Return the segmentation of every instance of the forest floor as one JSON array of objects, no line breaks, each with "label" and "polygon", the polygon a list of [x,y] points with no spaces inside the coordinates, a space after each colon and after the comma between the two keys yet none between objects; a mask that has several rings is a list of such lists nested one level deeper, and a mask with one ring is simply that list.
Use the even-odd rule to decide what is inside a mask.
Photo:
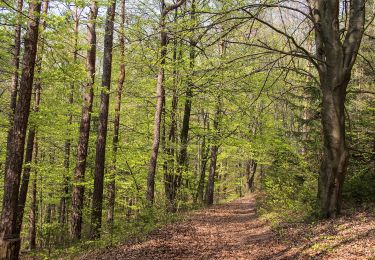
[{"label": "forest floor", "polygon": [[332,220],[321,221],[317,223],[309,224],[303,223],[286,226],[274,230],[264,221],[260,219],[256,213],[255,199],[251,197],[247,197],[228,203],[214,206],[204,210],[196,212],[180,223],[174,223],[151,232],[144,241],[124,244],[118,247],[90,252],[78,259],[84,260],[99,259],[124,259],[129,260],[158,259],[276,259],[375,259],[375,219],[374,212],[358,212]]}]

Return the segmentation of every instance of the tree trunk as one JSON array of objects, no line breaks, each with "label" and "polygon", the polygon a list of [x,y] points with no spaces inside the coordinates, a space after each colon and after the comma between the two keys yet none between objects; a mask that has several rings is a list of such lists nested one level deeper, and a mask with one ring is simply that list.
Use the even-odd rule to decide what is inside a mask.
[{"label": "tree trunk", "polygon": [[344,106],[346,86],[340,86],[339,91],[335,91],[323,90],[322,119],[324,143],[323,157],[321,167],[319,179],[319,198],[321,211],[324,217],[334,217],[340,213],[341,205],[341,199],[342,189],[346,172],[348,159],[348,153],[345,142],[345,117]]},{"label": "tree trunk", "polygon": [[[177,122],[178,93],[178,78],[177,61],[180,61],[181,55],[177,58],[177,53],[178,43],[176,37],[173,42],[173,92],[171,108],[170,117],[170,128],[167,142],[164,148],[166,156],[167,157],[164,163],[164,184],[166,199],[166,207],[168,212],[176,212],[175,202],[174,198],[175,184],[176,177],[175,172],[175,146],[177,146],[176,140]],[[178,11],[176,8],[174,16],[174,22],[177,22],[178,15]]]},{"label": "tree trunk", "polygon": [[149,205],[152,205],[154,201],[154,197],[155,179],[157,160],[159,150],[160,136],[161,121],[163,106],[163,102],[165,93],[164,86],[164,68],[167,51],[167,34],[165,24],[165,15],[166,17],[165,9],[165,5],[164,0],[162,2],[162,13],[160,23],[160,27],[161,33],[160,37],[161,55],[161,59],[159,71],[157,79],[157,84],[156,89],[157,99],[155,115],[154,124],[154,129],[152,149],[151,155],[149,163],[147,183],[147,194],[146,198]]},{"label": "tree trunk", "polygon": [[[177,189],[172,193],[177,194],[179,188],[181,184],[182,176],[183,172],[186,171],[188,160],[187,147],[188,149],[188,140],[190,124],[190,118],[192,106],[192,99],[193,91],[192,93],[193,84],[193,80],[195,61],[196,54],[195,50],[197,42],[195,40],[193,35],[190,39],[190,46],[189,61],[190,73],[186,89],[185,97],[184,112],[183,119],[180,136],[180,149],[178,157],[177,156],[178,161],[177,176],[178,180],[176,184],[178,184],[173,188]],[[195,0],[191,0],[191,14],[190,18],[195,24]],[[174,200],[176,198],[171,198]],[[191,31],[194,33],[194,30]],[[195,25],[194,23],[193,29]]]},{"label": "tree trunk", "polygon": [[169,12],[177,8],[183,4],[186,0],[180,0],[176,3],[172,5],[165,5],[165,1],[163,0],[161,2],[162,6],[159,27],[160,25],[160,44],[161,50],[159,74],[158,72],[156,91],[157,99],[155,115],[154,124],[154,129],[152,149],[148,168],[147,187],[146,198],[148,206],[152,206],[154,202],[155,177],[156,171],[158,152],[159,152],[160,136],[161,121],[162,115],[164,98],[165,94],[164,87],[164,68],[166,59],[167,51],[167,38],[166,21],[166,17]]},{"label": "tree trunk", "polygon": [[[37,213],[38,208],[37,193],[37,172],[35,169],[34,174],[34,176],[32,184],[31,199],[31,204],[30,215],[29,220],[30,218],[29,237],[29,249],[32,250],[36,249],[36,233]],[[33,154],[34,152],[33,158],[34,162],[37,163],[38,147],[37,139],[35,137],[34,141]]]},{"label": "tree trunk", "polygon": [[114,0],[107,9],[107,14],[104,41],[104,53],[103,66],[102,85],[100,105],[98,134],[96,144],[96,160],[94,178],[94,187],[92,201],[91,224],[91,238],[95,239],[100,237],[100,233],[102,218],[103,191],[104,181],[105,156],[108,122],[109,94],[111,82],[112,68],[112,52],[113,42],[114,20],[116,5],[116,1]]},{"label": "tree trunk", "polygon": [[[201,143],[200,156],[201,162],[199,171],[200,171],[198,186],[197,191],[197,199],[201,202],[205,201],[204,200],[204,186],[206,174],[206,170],[208,159],[209,152],[210,150],[208,146],[206,144],[206,134],[203,134]],[[205,130],[209,130],[208,117],[208,113],[202,112],[203,118],[203,129]]]},{"label": "tree trunk", "polygon": [[217,154],[218,150],[218,146],[215,144],[214,143],[211,147],[211,158],[210,169],[206,188],[205,203],[208,206],[212,205],[214,201],[214,187],[216,171]]},{"label": "tree trunk", "polygon": [[[29,127],[28,136],[26,147],[25,160],[25,166],[22,178],[18,199],[18,211],[16,231],[19,237],[21,231],[23,219],[25,205],[27,196],[30,175],[31,169],[31,164],[33,160],[33,156],[35,148],[36,129],[35,125]],[[36,113],[39,111],[40,100],[41,84],[41,79],[37,78],[34,85],[35,93],[33,112]],[[39,41],[39,55],[37,55],[36,65],[36,69],[39,75],[41,73],[42,65],[42,58],[44,51],[44,45],[42,41]],[[47,0],[43,2],[42,13],[47,16],[49,2]],[[45,23],[43,20],[42,22],[43,30],[45,29]]]},{"label": "tree trunk", "polygon": [[[66,223],[68,218],[67,214],[68,208],[67,210],[69,198],[70,168],[71,162],[70,164],[71,150],[71,139],[67,138],[65,141],[64,150],[64,165],[65,173],[64,171],[63,181],[64,185],[62,190],[63,194],[60,200],[59,213],[60,214],[59,218],[59,222],[63,227]],[[79,24],[79,20],[78,9],[79,8],[75,7],[74,22],[74,47],[73,62],[76,63],[78,56],[78,44]],[[74,101],[74,93],[75,85],[76,84],[72,83],[68,102],[71,107]],[[68,118],[68,125],[71,126],[73,117],[71,113],[69,113]]]},{"label": "tree trunk", "polygon": [[109,194],[108,199],[109,208],[108,213],[107,220],[112,230],[114,220],[115,198],[116,185],[115,182],[116,174],[116,170],[117,154],[119,139],[120,115],[122,94],[125,77],[125,35],[124,37],[125,29],[125,0],[122,0],[120,19],[121,19],[120,26],[120,33],[119,38],[120,44],[120,72],[118,80],[118,84],[116,93],[115,114],[114,124],[113,145],[112,169],[111,170],[110,181],[108,189]]},{"label": "tree trunk", "polygon": [[322,120],[324,145],[323,156],[320,171],[318,196],[321,213],[323,217],[334,217],[340,213],[342,189],[347,168],[348,158],[348,153],[345,142],[345,109],[346,91],[351,75],[351,71],[357,56],[364,30],[365,16],[365,2],[362,0],[353,0],[350,5],[349,19],[345,31],[346,33],[342,41],[342,35],[340,27],[339,15],[340,9],[338,0],[335,0],[327,2],[323,0],[315,0],[311,2],[311,12],[315,25],[316,61],[312,60],[319,73],[321,89],[323,97],[322,104]]},{"label": "tree trunk", "polygon": [[254,181],[257,165],[257,163],[253,158],[246,163],[246,169],[247,185],[248,191],[254,192]]},{"label": "tree trunk", "polygon": [[84,176],[86,168],[86,162],[88,147],[90,128],[90,124],[93,100],[93,86],[95,78],[96,48],[96,21],[98,10],[98,8],[96,0],[92,0],[90,10],[88,29],[88,41],[90,45],[87,55],[87,65],[88,81],[85,87],[83,95],[83,102],[79,134],[79,139],[77,149],[77,162],[74,175],[74,182],[72,198],[72,211],[71,232],[73,239],[81,239],[82,219],[82,215],[84,195],[84,186],[80,183],[84,182]]},{"label": "tree trunk", "polygon": [[212,205],[214,201],[214,186],[216,174],[217,157],[218,151],[218,146],[217,141],[219,130],[219,120],[221,108],[220,96],[219,95],[214,119],[213,128],[214,126],[215,136],[214,141],[212,145],[211,146],[211,160],[208,178],[206,189],[205,200],[205,204],[208,206]]},{"label": "tree trunk", "polygon": [[26,133],[30,110],[30,103],[32,94],[32,90],[37,49],[39,22],[39,17],[41,5],[38,1],[32,1],[29,5],[29,17],[32,18],[28,21],[27,30],[24,41],[25,50],[24,53],[19,95],[14,115],[13,125],[7,148],[7,162],[5,171],[3,204],[1,217],[0,240],[0,259],[18,259],[20,244],[20,239],[16,232],[18,197],[23,162]]},{"label": "tree trunk", "polygon": [[23,0],[16,0],[15,7],[17,11],[17,18],[14,33],[14,42],[12,63],[14,71],[13,71],[11,87],[10,100],[10,110],[9,119],[10,125],[8,131],[8,136],[7,139],[9,144],[12,133],[12,127],[16,105],[19,79],[19,71],[20,57],[19,59],[21,48],[21,16],[23,5]]}]

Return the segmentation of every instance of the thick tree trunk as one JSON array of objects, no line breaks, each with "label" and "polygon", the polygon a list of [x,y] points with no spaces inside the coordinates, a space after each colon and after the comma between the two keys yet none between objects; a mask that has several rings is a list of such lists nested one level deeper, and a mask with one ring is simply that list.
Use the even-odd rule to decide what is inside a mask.
[{"label": "thick tree trunk", "polygon": [[109,185],[108,190],[108,200],[109,208],[108,213],[107,220],[111,228],[113,227],[114,219],[115,199],[116,183],[115,185],[117,155],[119,139],[120,115],[122,94],[125,77],[125,15],[126,8],[125,10],[126,1],[122,0],[121,9],[120,20],[120,33],[119,37],[120,45],[120,71],[116,93],[115,110],[114,126],[113,143],[113,149],[112,166]]},{"label": "thick tree trunk", "polygon": [[355,0],[351,1],[347,26],[344,31],[347,33],[343,37],[340,27],[339,15],[340,9],[338,0],[329,1],[319,0],[314,0],[310,2],[311,6],[311,12],[315,25],[316,60],[312,60],[318,70],[320,78],[321,89],[323,97],[321,110],[322,116],[324,147],[319,179],[319,189],[318,194],[320,210],[323,217],[334,217],[340,213],[342,188],[344,182],[348,159],[348,152],[345,143],[345,108],[346,90],[351,76],[351,72],[357,56],[364,30],[365,16],[365,1],[361,0]]},{"label": "thick tree trunk", "polygon": [[0,259],[18,259],[20,244],[20,239],[16,231],[18,198],[24,154],[24,149],[26,133],[30,110],[30,103],[32,94],[32,90],[37,49],[39,22],[39,16],[41,5],[38,1],[32,1],[29,5],[29,15],[30,19],[27,26],[27,30],[24,41],[25,51],[24,51],[22,71],[19,95],[14,115],[13,125],[7,148],[7,162],[5,171],[3,204],[1,217],[0,240]]},{"label": "thick tree trunk", "polygon": [[96,160],[94,178],[94,187],[92,200],[91,223],[91,238],[95,239],[100,237],[100,233],[102,218],[103,191],[104,181],[105,157],[108,122],[109,94],[111,84],[112,66],[112,52],[113,42],[114,20],[116,5],[116,1],[114,0],[107,9],[107,14],[104,41],[104,55],[103,66],[102,85],[100,105],[99,119],[98,134],[96,144]]},{"label": "thick tree trunk", "polygon": [[[341,205],[341,199],[342,189],[346,172],[348,160],[348,153],[345,142],[345,115],[344,106],[346,91],[346,86],[340,86],[335,90],[331,91],[329,87],[323,87],[322,119],[324,143],[323,158],[320,171],[319,182],[319,198],[321,211],[324,217],[334,217],[340,213]],[[345,84],[347,84],[348,80],[344,80]]]},{"label": "thick tree trunk", "polygon": [[[18,201],[18,209],[17,224],[16,231],[19,237],[21,231],[24,213],[24,210],[28,191],[30,174],[31,170],[31,164],[33,160],[33,156],[35,148],[36,128],[37,126],[33,125],[29,127],[27,143],[26,142],[25,164],[26,166],[23,173],[19,194]],[[39,111],[40,100],[41,86],[41,81],[38,77],[34,85],[35,93],[33,112],[36,113]],[[42,69],[42,58],[44,51],[44,45],[42,41],[39,41],[39,53],[37,56],[36,65],[36,69],[39,75]],[[43,2],[42,13],[47,16],[49,2],[48,0]],[[45,28],[45,23],[46,22],[42,21],[42,30],[46,29]]]},{"label": "thick tree trunk", "polygon": [[12,63],[14,71],[13,71],[11,87],[10,88],[10,110],[9,119],[10,125],[8,131],[8,142],[10,142],[12,126],[13,122],[16,105],[19,80],[19,73],[20,57],[19,59],[21,48],[21,17],[20,13],[22,13],[23,4],[23,0],[16,0],[15,7],[18,13],[14,33],[14,42]]},{"label": "thick tree trunk", "polygon": [[88,29],[88,41],[90,45],[87,55],[87,64],[88,82],[85,87],[83,95],[83,105],[81,114],[81,118],[79,134],[79,139],[77,149],[77,162],[74,175],[74,179],[75,185],[73,186],[72,203],[72,209],[71,232],[73,239],[81,239],[83,201],[84,199],[84,186],[80,183],[84,182],[84,176],[86,168],[86,162],[88,147],[90,128],[90,124],[93,100],[93,86],[95,78],[96,48],[96,21],[98,10],[98,8],[96,0],[92,0],[90,10]]}]

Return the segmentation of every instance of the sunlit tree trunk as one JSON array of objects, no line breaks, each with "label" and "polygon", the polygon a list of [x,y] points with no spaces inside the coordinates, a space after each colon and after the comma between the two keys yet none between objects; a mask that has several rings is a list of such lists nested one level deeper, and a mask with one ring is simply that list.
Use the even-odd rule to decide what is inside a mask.
[{"label": "sunlit tree trunk", "polygon": [[165,4],[164,0],[162,0],[162,7],[160,20],[159,24],[160,30],[160,46],[161,50],[160,59],[160,64],[159,71],[157,79],[156,91],[157,99],[154,122],[154,128],[152,149],[148,168],[146,199],[149,206],[153,205],[154,201],[155,177],[157,164],[157,160],[159,151],[161,123],[164,97],[165,93],[164,86],[165,68],[164,68],[166,60],[167,50],[167,43],[168,43],[166,27],[166,17],[169,12],[177,8],[183,4],[186,0],[179,0],[176,4],[170,5]]}]

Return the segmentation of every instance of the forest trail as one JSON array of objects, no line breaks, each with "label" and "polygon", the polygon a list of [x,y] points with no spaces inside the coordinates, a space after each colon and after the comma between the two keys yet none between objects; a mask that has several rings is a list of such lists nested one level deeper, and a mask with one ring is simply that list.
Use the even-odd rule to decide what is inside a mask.
[{"label": "forest trail", "polygon": [[[149,235],[145,241],[138,243],[126,244],[116,248],[110,248],[103,251],[92,252],[79,259],[123,259],[130,260],[167,259],[281,259],[375,259],[375,216],[360,216],[358,221],[366,221],[363,225],[359,224],[358,230],[354,229],[350,230],[351,225],[355,225],[355,219],[343,219],[342,226],[347,227],[337,232],[332,231],[333,225],[340,227],[340,220],[338,225],[328,221],[324,224],[320,224],[313,229],[305,227],[286,229],[282,236],[273,231],[265,221],[260,220],[256,213],[255,201],[254,197],[245,197],[232,202],[215,206],[195,213],[187,220],[180,223],[175,223],[154,231]],[[354,237],[347,237],[350,232]]]}]

